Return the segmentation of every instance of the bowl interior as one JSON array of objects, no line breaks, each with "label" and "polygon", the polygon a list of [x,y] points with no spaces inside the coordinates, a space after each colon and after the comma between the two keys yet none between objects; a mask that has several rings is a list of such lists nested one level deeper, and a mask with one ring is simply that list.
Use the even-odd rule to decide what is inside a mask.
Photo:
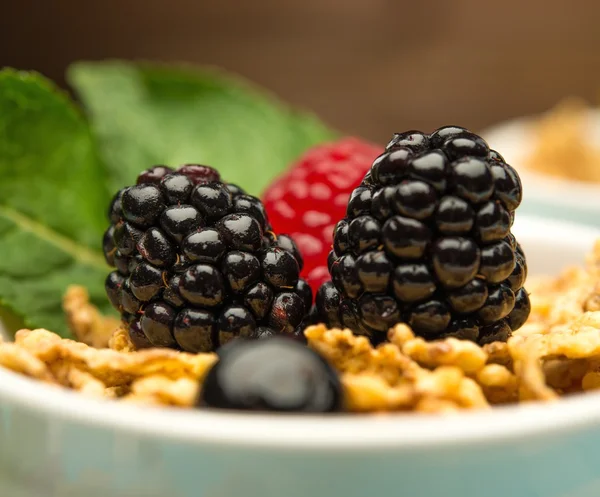
[{"label": "bowl interior", "polygon": [[[504,407],[482,412],[467,413],[452,417],[403,415],[377,416],[342,415],[338,416],[290,416],[151,408],[141,408],[112,401],[93,400],[76,393],[54,389],[5,370],[0,370],[0,406],[41,412],[55,423],[65,423],[116,431],[134,432],[146,437],[175,439],[187,444],[206,443],[287,449],[343,450],[350,447],[367,449],[424,447],[431,445],[466,443],[487,443],[493,440],[516,439],[528,434],[571,429],[600,421],[600,394],[581,395],[552,404],[531,404],[523,406]],[[594,229],[540,218],[520,217],[515,224],[514,233],[526,252],[531,274],[554,274],[567,265],[580,264],[600,233]]]}]

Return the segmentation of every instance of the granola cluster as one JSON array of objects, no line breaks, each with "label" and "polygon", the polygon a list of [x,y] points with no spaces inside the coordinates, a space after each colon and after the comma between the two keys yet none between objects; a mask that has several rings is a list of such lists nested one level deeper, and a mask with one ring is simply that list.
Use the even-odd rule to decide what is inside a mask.
[{"label": "granola cluster", "polygon": [[[590,127],[590,107],[584,102],[578,99],[570,98],[560,103],[534,123],[533,133],[535,142],[533,150],[523,165],[529,169],[560,178],[576,180],[586,182],[600,182],[600,149],[590,139],[587,131]],[[577,168],[571,165],[577,163]]]},{"label": "granola cluster", "polygon": [[[348,409],[355,412],[412,411],[431,413],[453,412],[463,409],[486,409],[493,405],[539,400],[553,401],[564,395],[600,388],[600,240],[588,258],[586,266],[566,269],[557,278],[530,278],[527,287],[531,293],[532,309],[529,321],[505,343],[497,342],[483,346],[452,338],[431,342],[416,337],[408,325],[400,324],[388,331],[389,341],[374,348],[366,338],[353,335],[349,330],[327,329],[320,324],[304,330],[310,347],[322,354],[340,373]],[[16,334],[14,342],[0,342],[0,365],[51,385],[66,387],[91,396],[152,404],[188,407],[193,405],[205,374],[217,358],[215,354],[191,354],[164,349],[135,350],[127,335],[114,319],[102,316],[91,304],[84,289],[72,286],[64,297],[64,308],[72,330],[80,341],[66,340],[46,330],[21,330]]]}]

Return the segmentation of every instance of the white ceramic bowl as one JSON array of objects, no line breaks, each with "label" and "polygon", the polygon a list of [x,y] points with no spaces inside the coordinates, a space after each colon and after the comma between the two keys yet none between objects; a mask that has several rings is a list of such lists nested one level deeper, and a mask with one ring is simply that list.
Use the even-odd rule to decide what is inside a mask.
[{"label": "white ceramic bowl", "polygon": [[[519,212],[584,223],[600,227],[600,184],[564,179],[528,170],[520,166],[531,152],[534,143],[532,123],[536,117],[525,117],[501,123],[480,133],[486,139],[492,148],[499,151],[508,163],[517,169],[523,183],[524,199]],[[592,143],[600,144],[600,111],[590,110],[587,121],[587,137]],[[577,167],[576,163],[571,167]]]},{"label": "white ceramic bowl", "polygon": [[[404,414],[388,415],[290,416],[147,408],[89,399],[74,393],[53,389],[7,371],[0,371],[0,495],[10,497],[357,497],[397,496],[416,497],[594,497],[600,496],[600,394],[581,395],[552,404],[531,404],[446,417]],[[555,273],[564,265],[582,262],[599,233],[591,229],[542,219],[519,218],[514,229],[528,256],[530,274]]]}]

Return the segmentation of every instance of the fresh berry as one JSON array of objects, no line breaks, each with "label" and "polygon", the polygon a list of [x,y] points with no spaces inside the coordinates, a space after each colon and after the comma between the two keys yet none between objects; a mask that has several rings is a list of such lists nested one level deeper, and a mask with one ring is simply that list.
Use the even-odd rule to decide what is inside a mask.
[{"label": "fresh berry", "polygon": [[108,213],[111,224],[102,238],[106,261],[117,269],[108,275],[104,285],[109,301],[121,314],[123,322],[129,327],[131,339],[136,347],[168,347],[193,352],[209,352],[236,338],[266,336],[265,328],[274,335],[285,334],[295,338],[301,336],[312,304],[312,293],[308,284],[299,278],[303,258],[291,237],[273,232],[263,205],[258,198],[248,195],[238,186],[222,182],[217,171],[206,166],[187,165],[176,170],[163,166],[153,167],[141,173],[135,185],[117,192]]},{"label": "fresh berry", "polygon": [[332,326],[344,326],[369,337],[375,344],[385,340],[387,329],[399,322],[407,322],[419,336],[429,339],[453,336],[483,343],[507,339],[511,332],[524,324],[531,310],[528,295],[523,287],[527,273],[525,256],[510,230],[522,196],[521,183],[515,170],[480,137],[461,127],[447,126],[429,135],[418,131],[396,134],[381,155],[375,159],[368,174],[350,196],[346,216],[338,222],[334,233],[333,248],[327,259],[331,281],[321,286],[316,295],[316,318]]},{"label": "fresh berry", "polygon": [[156,165],[146,170],[139,174],[137,180],[137,184],[156,184],[160,183],[161,179],[168,174],[172,173],[173,171],[170,167],[162,165]]},{"label": "fresh berry", "polygon": [[354,138],[345,138],[336,142],[314,147],[303,155],[292,167],[272,184],[264,193],[263,198],[270,222],[275,232],[288,232],[298,245],[304,262],[301,274],[316,292],[320,284],[329,278],[326,263],[327,256],[332,247],[334,227],[337,221],[345,216],[347,208],[361,214],[368,210],[372,202],[370,189],[364,188],[361,193],[356,191],[349,205],[348,201],[354,189],[358,186],[380,151],[378,147]]},{"label": "fresh berry", "polygon": [[272,337],[270,328],[257,328],[257,334],[262,340],[239,340],[226,346],[219,350],[219,360],[209,371],[204,380],[198,402],[198,407],[239,410],[319,413],[342,411],[342,388],[337,373],[324,359],[315,352],[293,340],[279,337]]}]

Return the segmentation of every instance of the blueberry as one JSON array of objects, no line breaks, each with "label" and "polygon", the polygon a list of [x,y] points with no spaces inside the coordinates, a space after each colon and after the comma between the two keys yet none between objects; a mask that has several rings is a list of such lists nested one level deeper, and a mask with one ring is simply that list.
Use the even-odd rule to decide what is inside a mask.
[{"label": "blueberry", "polygon": [[220,359],[207,374],[198,401],[199,406],[213,408],[258,411],[302,412],[308,413],[333,412],[342,411],[342,387],[335,371],[327,362],[310,349],[294,341],[276,337],[270,337],[263,340],[238,340],[226,346],[220,355]]}]

